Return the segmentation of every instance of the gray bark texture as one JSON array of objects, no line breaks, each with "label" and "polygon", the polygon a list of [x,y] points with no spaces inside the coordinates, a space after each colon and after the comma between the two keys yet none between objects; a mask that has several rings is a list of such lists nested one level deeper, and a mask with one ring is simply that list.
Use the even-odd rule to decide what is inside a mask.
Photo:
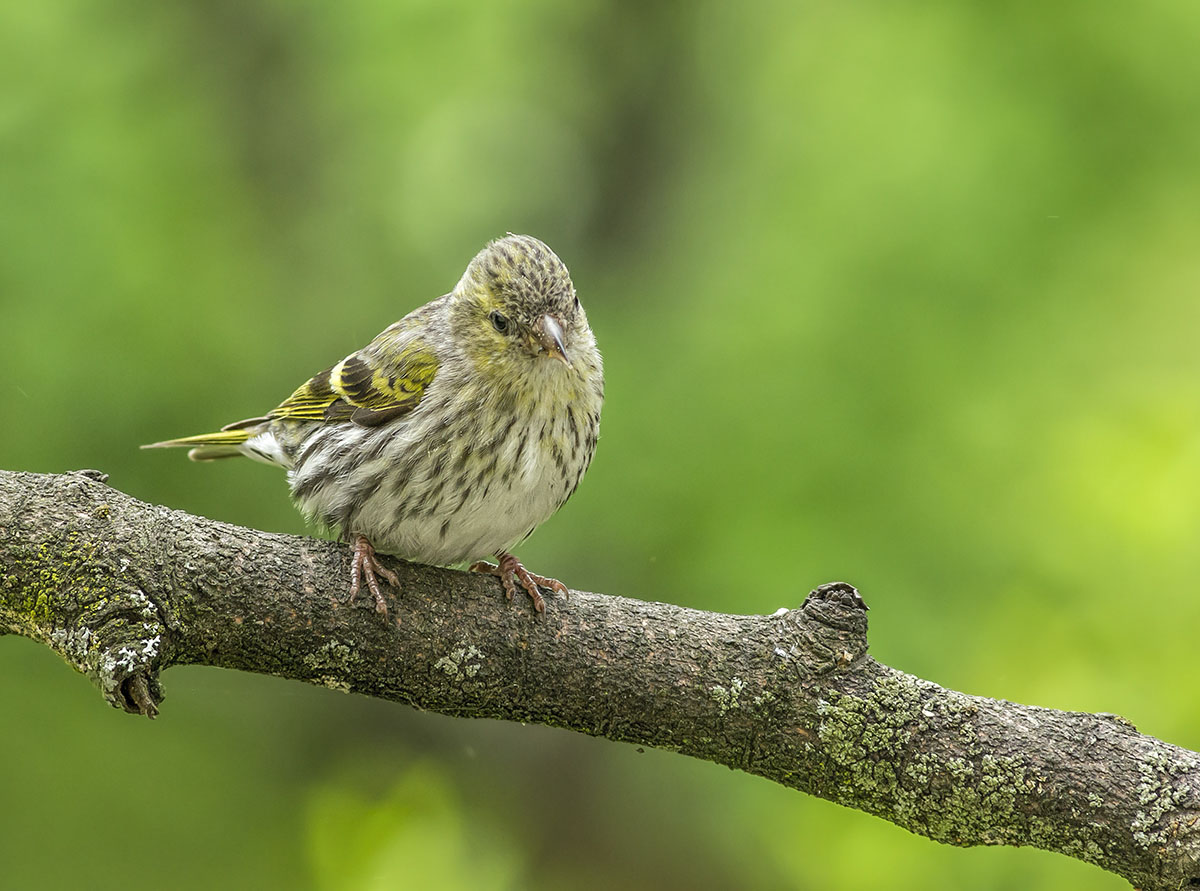
[{"label": "gray bark texture", "polygon": [[202,664],[275,675],[396,701],[445,714],[541,723],[717,762],[877,816],[943,843],[1031,845],[1096,864],[1147,890],[1200,887],[1200,755],[1144,735],[1119,716],[1056,711],[958,693],[880,664],[866,655],[866,609],[856,591],[844,582],[820,586],[796,608],[768,616],[726,615],[585,592],[548,600],[544,615],[504,599],[497,579],[384,558],[402,582],[386,618],[376,613],[369,595],[342,605],[349,572],[349,549],[338,543],[251,530],[140,502],[107,486],[103,473],[83,471],[60,475],[0,472],[0,630],[41,641],[90,678],[113,706],[153,717],[161,701],[160,672],[171,665]]}]

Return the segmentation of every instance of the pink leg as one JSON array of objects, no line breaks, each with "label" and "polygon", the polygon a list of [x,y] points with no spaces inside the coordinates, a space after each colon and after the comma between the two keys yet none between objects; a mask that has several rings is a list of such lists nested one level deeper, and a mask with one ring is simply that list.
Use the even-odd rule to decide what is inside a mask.
[{"label": "pink leg", "polygon": [[374,597],[377,612],[383,615],[387,614],[387,605],[376,575],[381,576],[394,587],[399,587],[399,580],[393,572],[380,564],[376,557],[374,548],[365,536],[357,533],[352,542],[351,584],[346,602],[352,602],[359,592],[363,578]]},{"label": "pink leg", "polygon": [[497,554],[499,565],[481,561],[473,564],[469,567],[471,571],[494,575],[500,578],[509,602],[515,598],[517,581],[532,600],[536,612],[544,612],[545,602],[539,590],[539,585],[566,597],[568,590],[565,585],[558,580],[537,575],[526,570],[513,554],[502,552]]}]

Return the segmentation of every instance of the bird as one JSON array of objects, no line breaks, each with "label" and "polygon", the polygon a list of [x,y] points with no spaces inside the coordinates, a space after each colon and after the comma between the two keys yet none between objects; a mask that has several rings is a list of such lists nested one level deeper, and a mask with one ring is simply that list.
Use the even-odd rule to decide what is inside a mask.
[{"label": "bird", "polygon": [[351,549],[348,601],[354,600],[364,583],[373,596],[377,613],[387,614],[380,578],[399,589],[398,577],[378,560],[377,551],[421,563],[450,567],[472,561],[469,570],[497,575],[510,602],[519,583],[539,614],[546,609],[539,587],[566,596],[562,582],[529,572],[511,552],[574,494],[595,453],[605,388],[601,354],[566,266],[548,246],[533,236],[509,234],[489,242],[470,262],[452,291],[408,313],[360,349],[312,377],[267,414],[229,424],[218,431],[149,444],[142,448],[188,447],[191,460],[206,461],[243,456],[286,469],[292,499],[309,521],[338,533]]}]

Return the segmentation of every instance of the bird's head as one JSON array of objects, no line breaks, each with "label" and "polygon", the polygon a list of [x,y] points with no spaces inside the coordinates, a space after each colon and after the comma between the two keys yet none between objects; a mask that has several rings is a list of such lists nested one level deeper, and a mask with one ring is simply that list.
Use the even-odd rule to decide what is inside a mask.
[{"label": "bird's head", "polygon": [[560,363],[567,369],[573,369],[573,348],[592,349],[594,342],[566,266],[548,246],[532,236],[511,234],[491,242],[474,257],[451,296],[451,322],[467,355],[479,365],[539,362],[547,361]]}]

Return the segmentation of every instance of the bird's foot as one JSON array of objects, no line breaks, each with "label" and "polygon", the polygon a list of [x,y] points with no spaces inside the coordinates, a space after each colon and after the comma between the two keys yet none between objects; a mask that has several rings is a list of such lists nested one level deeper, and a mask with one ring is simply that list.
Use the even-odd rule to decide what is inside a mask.
[{"label": "bird's foot", "polygon": [[546,605],[538,586],[566,596],[568,592],[567,587],[558,580],[537,575],[526,570],[516,557],[505,551],[496,555],[499,561],[498,565],[482,561],[474,563],[469,567],[470,571],[493,575],[500,578],[509,602],[515,598],[517,581],[532,600],[535,612],[543,613]]},{"label": "bird's foot", "polygon": [[354,536],[352,543],[351,582],[346,602],[352,602],[359,592],[361,583],[364,579],[375,600],[376,611],[382,615],[387,614],[387,604],[379,583],[377,576],[381,576],[394,587],[399,588],[399,580],[393,572],[382,565],[377,559],[374,547],[364,535],[359,534]]}]

